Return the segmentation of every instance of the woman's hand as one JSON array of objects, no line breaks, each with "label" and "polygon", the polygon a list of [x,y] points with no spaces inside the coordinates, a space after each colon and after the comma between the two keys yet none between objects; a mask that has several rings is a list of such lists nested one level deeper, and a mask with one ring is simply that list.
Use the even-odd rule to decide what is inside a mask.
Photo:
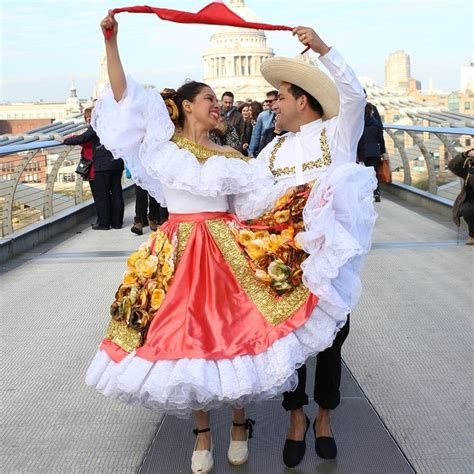
[{"label": "woman's hand", "polygon": [[58,143],[63,143],[64,141],[64,137],[58,134],[59,133],[55,133],[54,132],[53,137],[54,140],[60,142]]},{"label": "woman's hand", "polygon": [[322,55],[326,54],[330,49],[322,40],[316,33],[312,28],[301,26],[297,26],[299,27],[294,28],[292,32],[293,36],[297,36],[299,41],[305,46],[310,46],[312,50]]},{"label": "woman's hand", "polygon": [[116,39],[118,32],[118,24],[114,17],[113,10],[109,10],[107,16],[101,21],[100,26],[104,37],[106,37],[106,31],[108,36],[109,34],[108,40]]}]

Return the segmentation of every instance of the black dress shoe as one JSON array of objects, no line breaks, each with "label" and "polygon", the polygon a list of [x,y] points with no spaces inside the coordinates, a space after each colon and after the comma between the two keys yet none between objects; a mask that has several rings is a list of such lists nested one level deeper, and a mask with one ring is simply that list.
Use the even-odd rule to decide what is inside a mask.
[{"label": "black dress shoe", "polygon": [[308,429],[310,425],[310,421],[306,415],[306,428],[303,441],[299,441],[288,439],[287,438],[284,445],[283,454],[283,458],[284,462],[287,467],[296,467],[303,459],[305,454],[306,446],[306,436]]},{"label": "black dress shoe", "polygon": [[96,224],[95,224],[90,227],[94,230],[110,230],[110,227],[108,226],[104,226]]},{"label": "black dress shoe", "polygon": [[[315,450],[317,454],[320,458],[327,459],[335,459],[337,455],[337,447],[335,442],[334,437],[329,437],[324,436],[320,437],[315,437]],[[314,431],[316,436],[316,421],[315,419],[313,426]]]}]

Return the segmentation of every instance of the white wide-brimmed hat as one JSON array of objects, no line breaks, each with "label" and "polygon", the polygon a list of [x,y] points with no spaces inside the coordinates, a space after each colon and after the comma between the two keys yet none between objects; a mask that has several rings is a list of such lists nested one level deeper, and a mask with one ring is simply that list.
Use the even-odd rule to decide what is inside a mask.
[{"label": "white wide-brimmed hat", "polygon": [[321,105],[323,109],[323,119],[327,120],[338,115],[339,109],[339,94],[335,85],[329,76],[313,65],[305,62],[301,59],[294,59],[282,57],[276,57],[265,60],[262,64],[260,68],[263,77],[273,86],[277,89],[285,82],[296,85],[303,89],[316,99]]}]

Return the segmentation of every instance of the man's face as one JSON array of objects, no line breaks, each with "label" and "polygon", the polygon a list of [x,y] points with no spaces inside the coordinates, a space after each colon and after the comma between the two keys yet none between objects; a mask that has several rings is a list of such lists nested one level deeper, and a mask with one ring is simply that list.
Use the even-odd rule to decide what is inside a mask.
[{"label": "man's face", "polygon": [[297,101],[288,90],[290,84],[286,83],[282,83],[279,89],[279,94],[277,99],[272,108],[276,114],[276,118],[279,128],[285,130],[293,132],[297,132],[300,130],[299,121],[299,110]]},{"label": "man's face", "polygon": [[233,105],[233,101],[232,97],[228,96],[223,96],[222,101],[222,107],[224,112],[228,112],[232,107]]},{"label": "man's face", "polygon": [[265,101],[267,103],[268,107],[268,108],[272,109],[273,107],[273,106],[277,100],[277,96],[273,95],[268,95]]}]

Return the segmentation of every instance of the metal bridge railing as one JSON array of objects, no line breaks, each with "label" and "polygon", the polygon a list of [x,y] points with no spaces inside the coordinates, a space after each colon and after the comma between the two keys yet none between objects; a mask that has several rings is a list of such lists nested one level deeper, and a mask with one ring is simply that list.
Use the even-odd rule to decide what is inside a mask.
[{"label": "metal bridge railing", "polygon": [[[75,172],[80,156],[80,146],[75,147],[59,145],[53,140],[17,144],[11,144],[4,146],[0,146],[0,237],[6,237],[21,229],[92,199],[89,183],[85,181]],[[125,184],[131,184],[131,180],[124,178]]]},{"label": "metal bridge railing", "polygon": [[461,180],[451,173],[447,166],[448,161],[467,147],[474,146],[474,128],[457,128],[410,126],[404,126],[384,124],[384,136],[391,163],[393,183],[398,182],[429,193],[454,201],[461,189]]},{"label": "metal bridge railing", "polygon": [[[9,138],[6,143],[0,140],[0,237],[4,237],[37,222],[91,199],[90,187],[75,171],[80,155],[80,147],[60,146],[53,140],[15,143]],[[388,125],[384,126],[387,150],[390,156],[394,183],[401,183],[453,201],[460,192],[461,181],[448,170],[447,165],[448,161],[467,146],[474,146],[474,128],[453,128]],[[130,180],[125,180],[125,184],[131,184]]]}]

